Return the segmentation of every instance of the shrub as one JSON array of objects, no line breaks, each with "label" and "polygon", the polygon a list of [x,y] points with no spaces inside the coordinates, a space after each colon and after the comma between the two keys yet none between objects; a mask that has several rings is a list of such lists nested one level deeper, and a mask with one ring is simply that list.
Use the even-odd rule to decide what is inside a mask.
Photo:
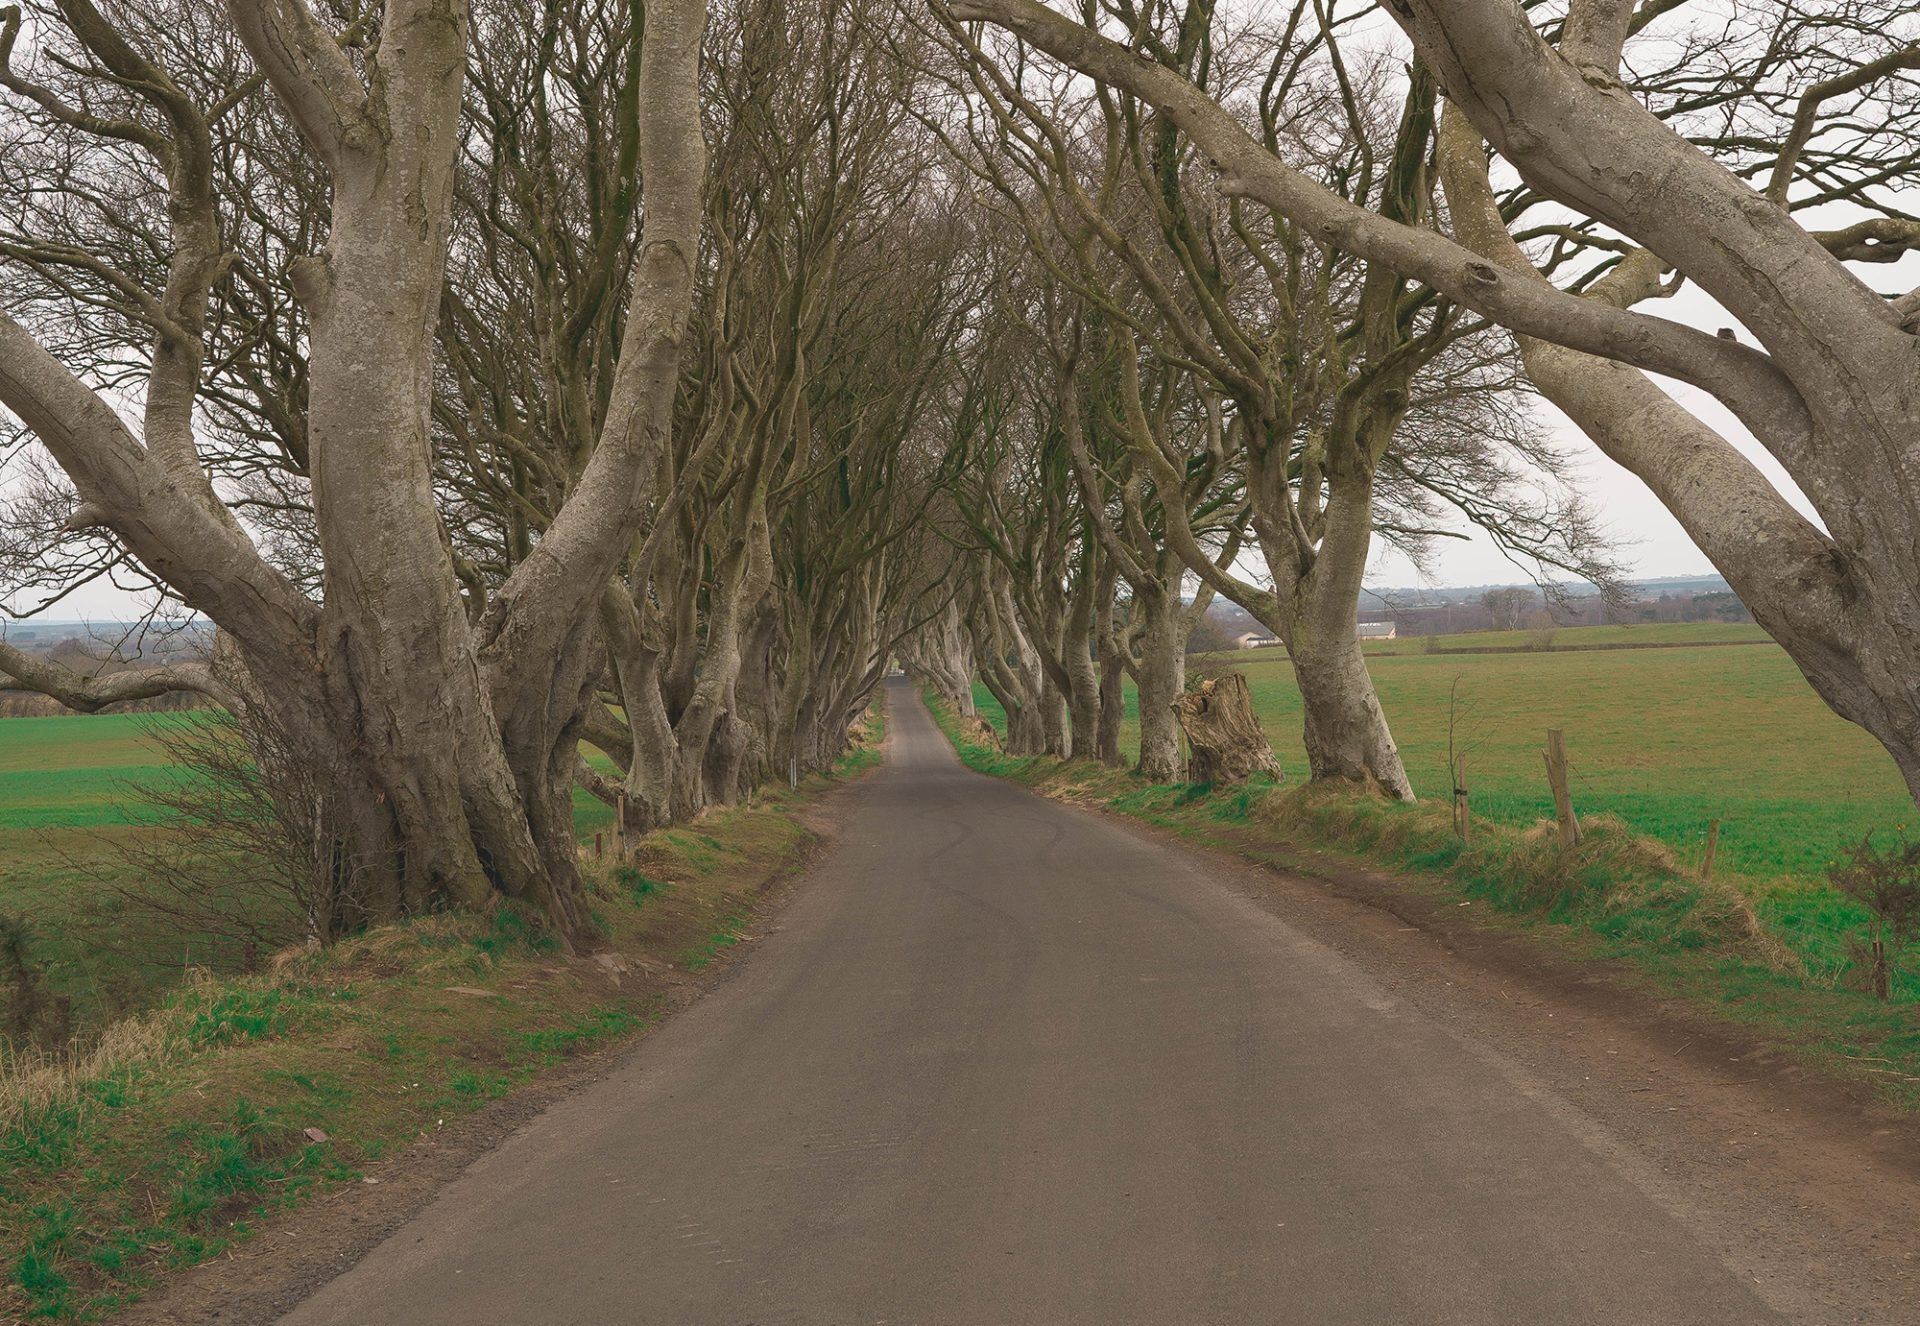
[{"label": "shrub", "polygon": [[0,1035],[22,1045],[58,1045],[66,1042],[72,1025],[69,1000],[49,989],[43,965],[34,959],[27,924],[18,917],[0,914]]},{"label": "shrub", "polygon": [[1876,997],[1890,999],[1894,963],[1898,952],[1920,935],[1920,844],[1901,834],[1884,850],[1868,835],[1843,849],[1843,859],[1828,867],[1828,876],[1835,889],[1859,903],[1868,912],[1863,934],[1856,939],[1858,960]]}]

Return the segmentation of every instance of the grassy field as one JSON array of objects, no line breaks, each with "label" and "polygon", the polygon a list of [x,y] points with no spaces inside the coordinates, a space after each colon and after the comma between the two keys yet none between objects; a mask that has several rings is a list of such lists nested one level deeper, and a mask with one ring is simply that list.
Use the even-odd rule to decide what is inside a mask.
[{"label": "grassy field", "polygon": [[[190,715],[163,713],[0,719],[0,914],[24,919],[32,939],[31,957],[46,966],[50,989],[71,1000],[82,1026],[143,1006],[189,967],[230,962],[233,946],[200,934],[182,933],[116,895],[115,886],[135,883],[119,852],[153,830],[138,789],[172,775],[152,736],[155,725],[191,721]],[[575,823],[584,835],[612,822],[609,808],[576,788]],[[589,752],[598,766],[612,767],[598,752]]]},{"label": "grassy field", "polygon": [[137,825],[135,785],[167,776],[164,757],[146,736],[152,723],[180,721],[177,715],[101,715],[0,720],[0,912],[24,921],[30,937],[29,958],[44,965],[51,990],[73,1001],[76,1017],[87,1024],[143,1004],[186,967],[209,957],[208,941],[175,933],[152,917],[131,914],[111,889],[131,876],[119,855],[147,831]]},{"label": "grassy field", "polygon": [[1544,648],[1552,650],[1642,648],[1701,644],[1772,643],[1758,624],[1731,624],[1702,622],[1557,628],[1547,631],[1477,631],[1435,636],[1411,636],[1365,642],[1364,649],[1370,655],[1423,653],[1430,650],[1477,649],[1526,650]]},{"label": "grassy field", "polygon": [[[1369,666],[1416,790],[1423,797],[1446,796],[1450,699],[1456,744],[1468,752],[1468,778],[1475,812],[1499,822],[1522,824],[1552,814],[1541,754],[1547,727],[1565,729],[1578,811],[1616,814],[1637,831],[1666,843],[1685,864],[1698,861],[1710,819],[1723,820],[1718,867],[1761,883],[1817,877],[1843,840],[1912,823],[1914,808],[1889,757],[1869,736],[1828,711],[1781,649],[1745,626],[1687,625],[1557,631],[1555,645],[1633,641],[1680,645],[1744,641],[1727,647],[1619,649],[1460,655],[1417,653],[1418,640],[1380,642],[1416,648],[1371,658]],[[1299,695],[1281,650],[1215,656],[1245,672],[1265,728],[1291,779],[1305,775]],[[1447,637],[1480,646],[1525,645],[1531,633]],[[1128,749],[1137,744],[1137,719],[1129,690]],[[1003,718],[982,687],[975,697],[989,718]]]},{"label": "grassy field", "polygon": [[14,842],[17,830],[115,828],[128,823],[127,791],[130,783],[164,775],[166,763],[145,735],[155,722],[178,721],[178,715],[110,715],[9,719],[0,721],[0,829]]}]

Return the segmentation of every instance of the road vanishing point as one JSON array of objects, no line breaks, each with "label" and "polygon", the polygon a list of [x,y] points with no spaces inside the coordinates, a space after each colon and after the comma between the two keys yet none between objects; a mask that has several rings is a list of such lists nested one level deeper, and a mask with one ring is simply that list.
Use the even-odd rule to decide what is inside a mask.
[{"label": "road vanishing point", "polygon": [[1688,1166],[1670,1155],[1660,1086],[1630,1063],[1609,1083],[1494,1025],[1514,1019],[1468,980],[1451,980],[1445,946],[1416,934],[1429,958],[1395,959],[1393,917],[1344,938],[1322,909],[1246,879],[1254,873],[962,768],[913,691],[891,682],[888,765],[858,788],[839,837],[718,987],[471,1166],[419,1214],[283,1319],[287,1326],[616,1324],[1025,1326],[1220,1323],[1730,1323],[1910,1320],[1912,1285],[1866,1284],[1793,1224],[1794,1201],[1729,1159]]}]

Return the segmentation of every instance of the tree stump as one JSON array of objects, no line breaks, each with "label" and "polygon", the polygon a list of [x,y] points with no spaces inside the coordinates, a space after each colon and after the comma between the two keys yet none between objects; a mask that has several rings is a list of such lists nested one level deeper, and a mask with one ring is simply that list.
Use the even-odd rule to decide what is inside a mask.
[{"label": "tree stump", "polygon": [[1260,727],[1252,707],[1249,687],[1243,674],[1228,673],[1204,682],[1198,690],[1185,693],[1173,706],[1192,751],[1192,780],[1215,784],[1245,782],[1256,772],[1284,777],[1283,771]]}]

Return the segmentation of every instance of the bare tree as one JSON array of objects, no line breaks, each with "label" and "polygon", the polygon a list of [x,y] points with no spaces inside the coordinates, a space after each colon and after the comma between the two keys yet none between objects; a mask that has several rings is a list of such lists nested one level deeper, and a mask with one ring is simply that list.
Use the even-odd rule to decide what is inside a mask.
[{"label": "bare tree", "polygon": [[[1133,84],[1115,79],[1089,97],[1031,75],[1022,50],[990,51],[958,25],[949,26],[989,125],[973,131],[974,155],[1025,220],[1060,280],[1099,312],[1115,372],[1090,428],[1111,428],[1166,499],[1160,543],[1207,588],[1238,601],[1285,641],[1302,694],[1306,744],[1313,776],[1365,782],[1406,798],[1412,789],[1362,660],[1356,629],[1359,594],[1376,536],[1420,558],[1451,505],[1526,560],[1606,580],[1613,572],[1577,499],[1538,500],[1526,470],[1553,477],[1559,462],[1511,403],[1522,385],[1505,340],[1447,295],[1298,225],[1281,210],[1214,202],[1197,176],[1193,141],[1177,119],[1150,114]],[[1305,3],[1291,8],[1277,35],[1222,31],[1206,5],[1103,10],[1127,27],[1143,66],[1231,91],[1257,112],[1263,143],[1355,210],[1408,227],[1435,224],[1431,156],[1435,84],[1418,69],[1396,94],[1381,69],[1355,68],[1343,53],[1344,20]],[[1259,554],[1264,584],[1233,570],[1242,531]],[[1237,485],[1239,516],[1219,515],[1217,484]],[[1024,182],[1009,183],[995,160],[1009,160]]]},{"label": "bare tree", "polygon": [[1538,600],[1532,592],[1518,587],[1505,587],[1487,591],[1482,597],[1482,605],[1486,609],[1494,630],[1511,631],[1519,629],[1525,616]]},{"label": "bare tree", "polygon": [[[46,77],[8,65],[6,91],[34,109],[36,127],[73,153],[106,153],[115,176],[164,201],[165,270],[119,268],[108,253],[8,254],[44,272],[58,263],[124,293],[115,311],[121,359],[144,357],[137,425],[124,421],[94,356],[67,363],[10,311],[0,313],[0,398],[58,463],[79,499],[68,526],[108,532],[151,576],[220,625],[277,724],[322,763],[348,770],[338,831],[363,862],[366,914],[391,917],[445,900],[477,907],[504,893],[547,913],[565,936],[578,932],[570,799],[576,714],[595,662],[593,608],[637,530],[645,475],[669,424],[690,300],[704,173],[696,78],[704,8],[677,0],[651,4],[634,97],[640,153],[650,163],[642,238],[604,424],[537,547],[480,606],[466,598],[437,504],[432,436],[434,331],[440,318],[451,202],[458,162],[470,14],[461,0],[394,0],[334,28],[299,0],[232,0],[229,20],[256,67],[196,83],[143,50],[141,25],[118,26],[86,0],[61,0],[32,44]],[[289,274],[307,322],[301,446],[323,597],[318,602],[266,557],[219,495],[199,447],[216,436],[199,411],[211,291],[236,265],[224,242],[214,165],[229,117],[263,79],[330,188],[322,252],[295,254]],[[65,303],[85,321],[86,290],[68,288]],[[6,48],[17,51],[21,16],[9,11]]]},{"label": "bare tree", "polygon": [[[1859,6],[1774,23],[1761,47],[1815,50],[1831,65],[1837,46],[1860,53],[1801,90],[1777,140],[1731,130],[1691,143],[1624,85],[1618,72],[1627,40],[1675,8],[1598,0],[1574,4],[1551,43],[1507,0],[1405,0],[1388,7],[1455,107],[1535,191],[1633,241],[1607,272],[1576,294],[1539,277],[1475,182],[1469,133],[1456,129],[1447,154],[1455,217],[1465,244],[1353,206],[1282,161],[1193,83],[1031,0],[965,0],[954,12],[1003,24],[1077,69],[1153,103],[1207,153],[1228,196],[1256,199],[1320,237],[1419,280],[1536,343],[1568,353],[1529,356],[1532,376],[1608,453],[1648,482],[1834,709],[1877,736],[1920,798],[1920,709],[1910,685],[1920,616],[1914,430],[1920,378],[1912,348],[1914,296],[1876,294],[1847,263],[1896,254],[1912,242],[1912,222],[1887,210],[1838,232],[1813,232],[1794,219],[1795,184],[1808,164],[1800,196],[1860,197],[1862,182],[1887,183],[1911,172],[1910,116],[1867,114],[1846,133],[1820,131],[1920,64],[1900,13],[1863,23]],[[1667,374],[1715,396],[1768,449],[1811,501],[1821,523],[1807,520],[1723,437],[1641,374]],[[1758,345],[1632,311],[1662,289],[1668,268],[1712,296]],[[1768,100],[1742,94],[1792,68],[1768,53],[1738,77],[1713,79],[1707,103],[1755,114]],[[1753,142],[1773,159],[1764,190],[1754,188]]]}]

